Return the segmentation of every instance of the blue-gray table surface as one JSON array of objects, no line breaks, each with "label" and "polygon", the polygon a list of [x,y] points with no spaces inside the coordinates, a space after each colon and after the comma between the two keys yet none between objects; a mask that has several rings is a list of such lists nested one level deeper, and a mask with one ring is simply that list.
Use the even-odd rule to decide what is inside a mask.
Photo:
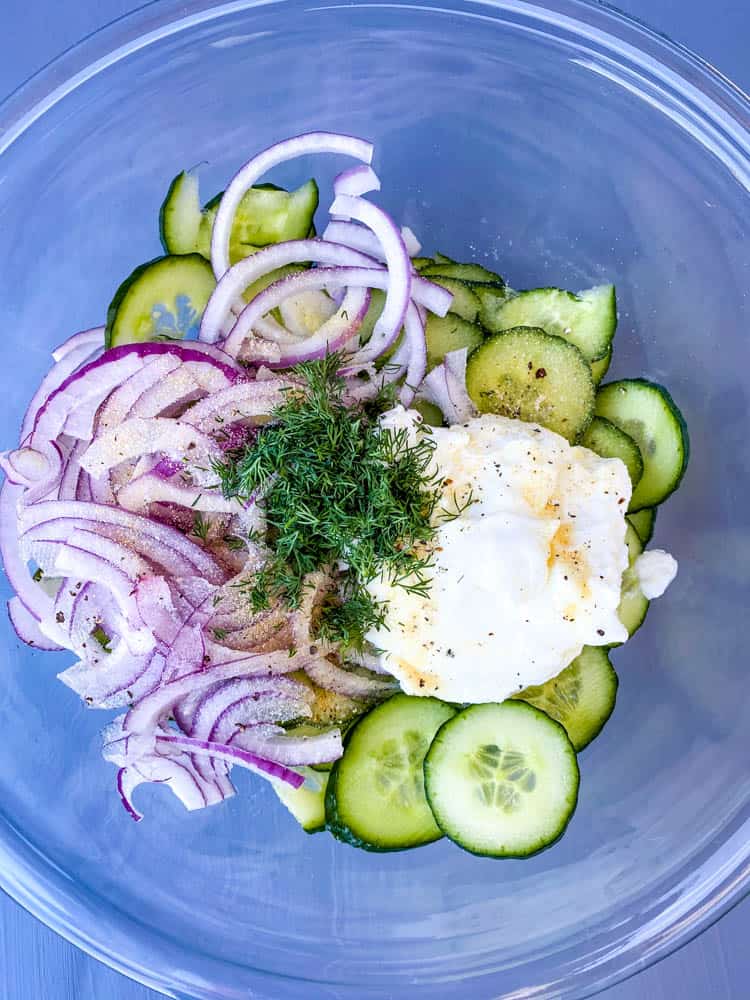
[{"label": "blue-gray table surface", "polygon": [[[0,892],[0,1000],[156,1000],[156,993],[111,971],[63,941]],[[750,995],[750,898],[703,935],[664,961],[605,993],[602,1000],[746,1000]],[[0,97],[4,96],[54,56],[90,32],[140,5],[132,0],[3,0],[3,30],[0,34]],[[750,91],[750,61],[747,40],[750,36],[750,4],[740,0],[620,0],[619,6],[696,51],[741,86]]]}]

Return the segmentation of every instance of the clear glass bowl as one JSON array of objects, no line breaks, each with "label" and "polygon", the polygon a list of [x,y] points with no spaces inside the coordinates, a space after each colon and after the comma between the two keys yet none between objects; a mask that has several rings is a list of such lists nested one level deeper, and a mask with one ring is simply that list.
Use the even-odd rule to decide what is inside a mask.
[{"label": "clear glass bowl", "polygon": [[[748,100],[701,61],[612,10],[572,0],[432,4],[163,1],[116,23],[75,48],[26,85],[0,109],[0,274],[2,421],[8,443],[54,344],[76,329],[101,321],[114,287],[133,265],[158,253],[156,214],[167,182],[180,168],[203,160],[206,195],[219,188],[241,160],[271,141],[314,127],[348,131],[375,139],[386,207],[421,234],[429,248],[490,261],[517,287],[542,284],[582,287],[603,279],[617,281],[621,313],[614,373],[649,376],[670,385],[690,424],[694,451],[685,484],[659,517],[656,540],[680,557],[680,577],[632,643],[614,654],[621,681],[617,710],[602,736],[583,755],[581,805],[562,843],[529,862],[482,861],[444,842],[412,853],[371,856],[299,831],[262,782],[240,777],[241,795],[222,807],[189,816],[165,789],[142,790],[145,823],[132,825],[113,792],[114,771],[98,755],[102,714],[88,712],[54,679],[66,657],[33,653],[17,644],[3,618],[0,701],[0,881],[11,894],[52,927],[99,958],[160,990],[202,998],[364,998],[406,988],[412,997],[581,997],[632,973],[696,934],[743,895],[750,877],[750,816],[746,620],[750,555],[750,457],[748,447],[750,148]],[[318,162],[275,177],[284,184],[314,172],[325,182],[335,166]]]}]

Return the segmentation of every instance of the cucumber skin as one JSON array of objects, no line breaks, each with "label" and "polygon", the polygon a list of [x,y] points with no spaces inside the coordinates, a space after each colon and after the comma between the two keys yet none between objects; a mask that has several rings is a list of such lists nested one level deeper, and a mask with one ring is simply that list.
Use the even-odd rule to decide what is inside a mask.
[{"label": "cucumber skin", "polygon": [[[576,773],[577,777],[574,800],[569,813],[555,837],[549,842],[541,847],[524,852],[503,854],[492,854],[470,848],[453,839],[448,832],[444,831],[446,837],[463,850],[475,856],[501,861],[506,860],[523,860],[543,853],[557,844],[565,833],[577,809],[580,790],[580,769],[577,763],[577,755],[563,726],[536,707],[524,702],[517,702],[530,710],[545,716],[553,726],[557,726],[570,744],[576,766]],[[425,757],[423,768],[425,775],[425,792],[428,803],[432,809],[427,778],[430,754],[444,729],[462,715],[472,710],[475,706],[469,705],[442,724],[435,735],[432,744]],[[440,826],[437,816],[433,810],[436,824]]]},{"label": "cucumber skin", "polygon": [[680,486],[688,465],[690,456],[690,438],[687,424],[680,409],[675,402],[669,391],[662,384],[643,378],[639,377],[632,379],[623,379],[607,383],[599,387],[597,394],[614,386],[622,384],[632,384],[658,391],[662,396],[671,414],[675,419],[681,431],[683,449],[682,464],[673,486],[657,503],[649,502],[634,506],[629,506],[628,513],[635,513],[647,507],[658,506],[671,496]]},{"label": "cucumber skin", "polygon": [[121,283],[115,293],[107,310],[105,330],[105,348],[109,349],[114,346],[111,342],[112,331],[121,305],[133,284],[138,281],[147,270],[171,256],[178,256],[186,258],[195,258],[207,265],[206,258],[196,252],[191,254],[181,255],[168,254],[159,256],[136,267]]},{"label": "cucumber skin", "polygon": [[[579,742],[575,741],[572,734],[567,734],[577,754],[581,752],[592,743],[601,732],[613,713],[616,706],[616,700],[619,687],[619,679],[607,656],[610,679],[612,683],[612,701],[609,710],[600,720],[598,724],[590,729],[587,733],[585,741]],[[535,703],[533,696],[529,697],[529,692],[543,689],[548,684],[553,684],[557,678],[553,678],[544,684],[534,686],[513,696],[514,700],[524,701],[543,711],[545,710]],[[556,719],[567,731],[564,722]],[[605,653],[608,647],[600,647]],[[566,672],[567,666],[561,673]]]},{"label": "cucumber skin", "polygon": [[[367,718],[370,713],[365,713],[348,729],[343,739],[343,754],[333,765],[330,773],[325,796],[325,815],[326,819],[325,828],[334,838],[353,847],[373,853],[395,853],[419,848],[442,839],[442,833],[429,840],[406,846],[383,846],[374,844],[359,837],[339,818],[336,790],[338,772],[348,746],[359,723]],[[388,702],[382,702],[380,708]]]}]

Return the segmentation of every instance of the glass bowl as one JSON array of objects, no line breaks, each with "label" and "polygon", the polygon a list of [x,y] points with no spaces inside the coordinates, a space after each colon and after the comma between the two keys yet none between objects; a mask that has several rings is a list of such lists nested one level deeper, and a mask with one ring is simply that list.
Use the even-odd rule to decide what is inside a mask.
[{"label": "glass bowl", "polygon": [[[565,838],[552,849],[527,862],[476,859],[444,841],[412,853],[370,855],[298,830],[263,782],[240,776],[241,795],[221,807],[191,815],[163,788],[140,791],[146,821],[132,825],[113,791],[114,770],[98,755],[103,714],[87,712],[54,678],[66,659],[20,647],[3,619],[0,698],[0,882],[13,896],[53,928],[107,963],[168,994],[205,998],[367,998],[407,991],[412,997],[581,997],[631,974],[701,931],[744,893],[750,878],[750,816],[746,620],[750,550],[748,391],[750,307],[750,117],[747,99],[701,61],[609,8],[571,0],[420,4],[164,0],[117,22],[73,49],[22,88],[0,111],[0,273],[2,420],[8,444],[54,345],[76,329],[98,323],[119,280],[136,264],[158,253],[157,211],[168,180],[180,169],[204,160],[204,191],[213,194],[246,156],[273,141],[313,127],[345,131],[375,139],[385,205],[433,250],[490,262],[516,287],[550,283],[575,288],[613,279],[621,302],[614,373],[649,376],[670,386],[690,425],[694,451],[685,484],[658,517],[656,541],[679,556],[681,574],[633,641],[613,655],[621,681],[616,714],[582,759],[581,803]],[[316,173],[325,187],[336,166],[318,160],[274,176],[282,184]]]}]

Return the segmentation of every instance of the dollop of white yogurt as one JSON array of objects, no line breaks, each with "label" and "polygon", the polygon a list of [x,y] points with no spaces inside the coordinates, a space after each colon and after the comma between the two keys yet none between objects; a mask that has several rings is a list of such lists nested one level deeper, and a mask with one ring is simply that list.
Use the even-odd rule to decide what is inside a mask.
[{"label": "dollop of white yogurt", "polygon": [[661,549],[651,549],[643,552],[635,561],[635,570],[642,593],[649,600],[660,597],[675,578],[678,570],[678,563],[672,555]]},{"label": "dollop of white yogurt", "polygon": [[[530,685],[540,684],[561,672],[586,646],[625,642],[628,633],[617,617],[622,575],[628,563],[625,515],[632,490],[627,471],[620,459],[604,459],[539,426],[494,415],[482,415],[463,425],[433,429],[435,469],[440,473],[443,495],[442,511],[435,514],[434,567],[428,596],[419,596],[382,578],[369,585],[374,598],[388,602],[385,626],[367,637],[384,652],[383,665],[398,678],[405,692],[464,702],[500,701]],[[407,428],[411,437],[421,432],[414,412],[397,408],[382,419],[384,427]]]}]

